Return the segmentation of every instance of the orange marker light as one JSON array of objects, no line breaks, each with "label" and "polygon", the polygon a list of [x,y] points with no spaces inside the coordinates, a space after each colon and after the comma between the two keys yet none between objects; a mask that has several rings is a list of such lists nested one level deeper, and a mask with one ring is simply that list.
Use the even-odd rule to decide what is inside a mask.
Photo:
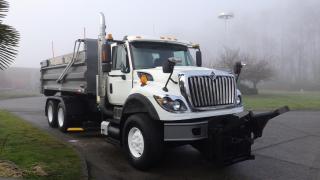
[{"label": "orange marker light", "polygon": [[142,86],[146,85],[148,80],[146,75],[144,74],[143,73],[140,77],[140,81]]},{"label": "orange marker light", "polygon": [[107,34],[107,35],[106,39],[109,40],[113,40],[113,38],[112,34]]}]

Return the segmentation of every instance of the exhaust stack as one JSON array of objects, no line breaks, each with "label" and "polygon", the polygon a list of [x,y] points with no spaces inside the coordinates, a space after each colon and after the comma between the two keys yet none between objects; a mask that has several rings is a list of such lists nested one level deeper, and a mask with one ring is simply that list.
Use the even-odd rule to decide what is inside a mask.
[{"label": "exhaust stack", "polygon": [[96,100],[99,105],[99,109],[106,115],[112,117],[113,115],[113,111],[109,109],[106,108],[106,92],[104,89],[106,86],[106,82],[103,77],[104,77],[104,73],[102,69],[103,61],[103,52],[105,48],[106,40],[106,32],[105,17],[103,13],[101,11],[100,14],[100,30],[98,38],[98,74],[96,77],[97,89]]},{"label": "exhaust stack", "polygon": [[101,97],[104,98],[105,94],[103,90],[102,89],[103,85],[100,84],[104,82],[102,79],[103,74],[102,69],[102,55],[103,47],[106,42],[105,38],[106,34],[105,16],[104,15],[101,11],[100,13],[100,23],[99,32],[100,30],[98,37],[98,76],[96,77],[97,79],[97,102],[100,102],[100,99]]},{"label": "exhaust stack", "polygon": [[105,40],[106,35],[106,31],[105,18],[104,14],[101,12],[100,13],[100,27],[99,40]]}]

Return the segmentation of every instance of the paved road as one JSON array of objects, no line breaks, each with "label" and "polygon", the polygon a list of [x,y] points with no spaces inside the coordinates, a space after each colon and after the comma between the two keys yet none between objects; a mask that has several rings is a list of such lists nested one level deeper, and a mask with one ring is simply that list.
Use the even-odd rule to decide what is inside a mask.
[{"label": "paved road", "polygon": [[258,140],[254,146],[253,151],[256,156],[256,160],[243,162],[223,169],[216,169],[210,163],[206,162],[200,154],[190,146],[185,146],[168,150],[161,164],[148,172],[137,171],[127,163],[122,152],[119,148],[107,143],[104,138],[95,133],[62,134],[56,129],[50,129],[47,124],[43,109],[46,98],[40,97],[25,98],[6,100],[0,101],[0,108],[8,110],[64,141],[71,144],[82,153],[89,167],[89,174],[92,179],[152,179],[156,180],[161,179],[179,179],[183,180],[196,179],[250,179],[259,180],[280,179],[315,180],[320,179],[320,111],[315,111],[311,112],[299,111],[290,112],[276,118],[269,123],[264,133],[264,137]]}]

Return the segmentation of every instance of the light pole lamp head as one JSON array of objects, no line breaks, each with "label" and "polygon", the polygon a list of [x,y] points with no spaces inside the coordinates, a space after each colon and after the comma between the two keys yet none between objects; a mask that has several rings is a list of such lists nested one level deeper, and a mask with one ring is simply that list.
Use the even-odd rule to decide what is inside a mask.
[{"label": "light pole lamp head", "polygon": [[226,20],[233,18],[234,18],[234,14],[232,12],[226,13],[227,12],[223,12],[219,14],[218,17],[218,18]]}]

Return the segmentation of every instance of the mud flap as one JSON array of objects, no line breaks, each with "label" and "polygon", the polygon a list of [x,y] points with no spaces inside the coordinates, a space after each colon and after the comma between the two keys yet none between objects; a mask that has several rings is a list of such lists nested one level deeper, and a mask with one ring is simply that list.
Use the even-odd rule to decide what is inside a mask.
[{"label": "mud flap", "polygon": [[223,121],[218,125],[213,126],[209,128],[209,138],[207,144],[209,147],[207,156],[212,160],[219,166],[224,166],[229,165],[246,160],[254,159],[254,155],[251,154],[251,147],[255,139],[262,136],[263,130],[269,120],[285,112],[289,111],[289,108],[286,106],[270,112],[255,114],[250,111],[247,115],[240,117],[235,117],[235,116],[227,121]]}]

